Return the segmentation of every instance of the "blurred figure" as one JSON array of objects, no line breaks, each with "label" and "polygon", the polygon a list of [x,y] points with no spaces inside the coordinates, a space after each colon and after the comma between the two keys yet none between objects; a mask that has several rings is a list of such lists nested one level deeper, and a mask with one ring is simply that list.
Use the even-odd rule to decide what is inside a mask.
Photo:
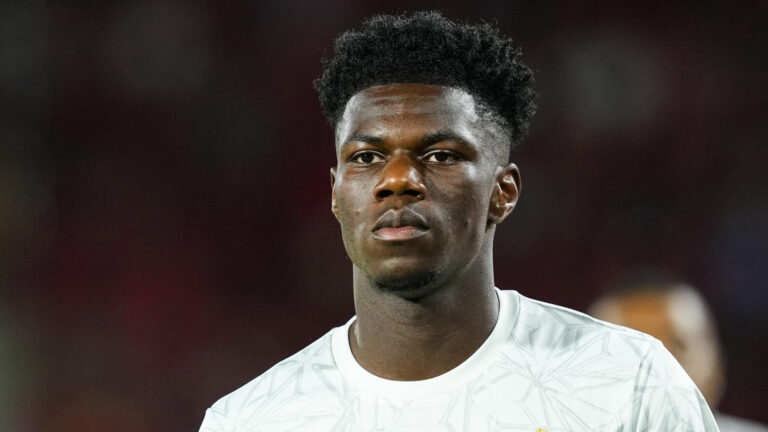
[{"label": "blurred figure", "polygon": [[702,296],[692,287],[682,283],[656,280],[654,281],[638,281],[621,284],[618,289],[599,298],[590,308],[588,313],[596,318],[639,330],[658,338],[676,358],[696,384],[712,409],[721,432],[768,432],[768,427],[755,422],[726,415],[716,411],[725,386],[723,359],[713,317]]}]

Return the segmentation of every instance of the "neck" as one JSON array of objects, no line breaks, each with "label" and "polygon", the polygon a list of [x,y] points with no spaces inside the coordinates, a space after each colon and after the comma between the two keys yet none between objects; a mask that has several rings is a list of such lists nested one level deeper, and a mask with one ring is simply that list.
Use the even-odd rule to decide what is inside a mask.
[{"label": "neck", "polygon": [[350,344],[354,357],[363,368],[382,378],[407,381],[428,379],[442,374],[456,367],[472,355],[488,337],[496,324],[499,307],[493,281],[492,258],[490,254],[480,258],[458,275],[452,275],[451,280],[443,282],[439,281],[424,294],[415,299],[380,290],[361,270],[355,267],[353,278],[357,319],[350,328]]}]

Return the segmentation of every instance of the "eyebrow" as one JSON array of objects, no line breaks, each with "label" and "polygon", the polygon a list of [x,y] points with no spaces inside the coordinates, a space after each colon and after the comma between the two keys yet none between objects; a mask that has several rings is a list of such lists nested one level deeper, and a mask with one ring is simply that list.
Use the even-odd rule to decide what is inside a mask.
[{"label": "eyebrow", "polygon": [[[422,137],[420,141],[423,145],[427,146],[444,141],[455,141],[464,143],[468,143],[468,141],[458,134],[448,131],[439,131]],[[361,133],[356,133],[346,141],[342,146],[354,141],[368,143],[380,143],[384,141],[382,137]]]},{"label": "eyebrow", "polygon": [[440,131],[435,133],[427,135],[421,139],[421,143],[426,146],[434,144],[439,142],[446,141],[455,141],[463,143],[469,143],[466,139],[459,135],[455,133],[448,131]]},{"label": "eyebrow", "polygon": [[384,139],[380,137],[375,136],[362,133],[356,133],[342,144],[342,146],[354,141],[369,143],[379,143],[384,141]]}]

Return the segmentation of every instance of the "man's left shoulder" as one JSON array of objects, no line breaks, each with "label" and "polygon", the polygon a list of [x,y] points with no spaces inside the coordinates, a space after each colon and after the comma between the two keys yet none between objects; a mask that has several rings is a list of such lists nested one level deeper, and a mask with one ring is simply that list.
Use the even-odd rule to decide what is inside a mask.
[{"label": "man's left shoulder", "polygon": [[[508,358],[520,363],[542,382],[547,383],[550,393],[568,396],[569,404],[588,401],[579,411],[582,415],[589,415],[590,407],[599,407],[601,412],[610,412],[611,424],[633,425],[630,430],[658,431],[677,430],[717,431],[715,423],[705,401],[691,380],[661,342],[649,335],[635,330],[605,322],[568,308],[530,299],[514,292],[519,299],[516,322],[507,344]],[[673,424],[682,425],[674,428],[666,427]]]},{"label": "man's left shoulder", "polygon": [[636,330],[599,320],[581,312],[561,306],[528,298],[514,291],[514,293],[519,299],[514,338],[520,345],[534,349],[551,351],[550,354],[578,352],[585,353],[592,352],[612,355],[614,359],[620,359],[624,362],[633,363],[636,367],[649,352],[658,348],[659,342],[651,336]]}]

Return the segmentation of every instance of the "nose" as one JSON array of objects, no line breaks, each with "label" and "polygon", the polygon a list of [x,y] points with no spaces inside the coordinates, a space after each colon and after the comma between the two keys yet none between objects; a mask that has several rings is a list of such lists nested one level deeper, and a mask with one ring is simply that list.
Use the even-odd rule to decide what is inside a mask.
[{"label": "nose", "polygon": [[426,189],[423,182],[423,178],[416,161],[412,160],[408,155],[396,154],[391,156],[382,170],[381,175],[381,179],[374,189],[374,195],[377,201],[383,200],[390,195],[412,197],[418,200],[424,199]]}]

